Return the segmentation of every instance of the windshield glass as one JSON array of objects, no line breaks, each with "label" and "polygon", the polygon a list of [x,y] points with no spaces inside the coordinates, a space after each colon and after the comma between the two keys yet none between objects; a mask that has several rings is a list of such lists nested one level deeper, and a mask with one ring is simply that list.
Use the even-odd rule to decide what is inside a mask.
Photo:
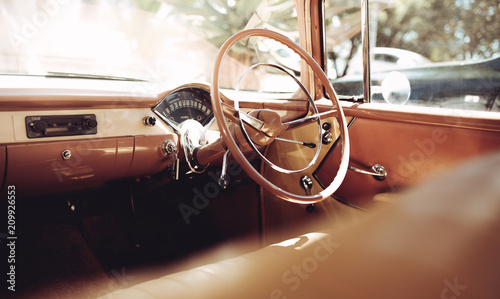
[{"label": "windshield glass", "polygon": [[[4,41],[0,46],[0,74],[54,75],[59,76],[81,75],[112,76],[160,81],[175,85],[193,82],[209,82],[216,53],[224,41],[234,33],[249,28],[269,28],[283,33],[292,39],[298,40],[296,12],[292,0],[260,0],[255,1],[223,0],[207,1],[203,0],[64,0],[0,1],[0,35]],[[270,60],[298,72],[298,65],[287,50],[273,43],[256,41],[252,46],[238,48],[230,54],[232,67],[239,69],[258,60]],[[257,87],[276,85],[262,83]]]}]

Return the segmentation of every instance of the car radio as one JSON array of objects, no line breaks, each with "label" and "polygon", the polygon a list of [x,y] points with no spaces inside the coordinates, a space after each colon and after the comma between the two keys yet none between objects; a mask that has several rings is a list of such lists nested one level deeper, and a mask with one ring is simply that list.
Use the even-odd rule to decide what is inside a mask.
[{"label": "car radio", "polygon": [[85,114],[83,115],[62,115],[52,116],[48,115],[42,116],[28,116],[25,118],[27,137],[30,138],[36,138],[49,137],[62,136],[85,135],[97,134],[97,127],[98,123],[95,114]]}]

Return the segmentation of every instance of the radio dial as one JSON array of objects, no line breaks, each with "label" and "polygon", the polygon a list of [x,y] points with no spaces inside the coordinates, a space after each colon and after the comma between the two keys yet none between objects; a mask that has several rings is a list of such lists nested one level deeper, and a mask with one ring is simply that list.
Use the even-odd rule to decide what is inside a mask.
[{"label": "radio dial", "polygon": [[92,119],[88,119],[86,122],[86,124],[87,128],[92,129],[97,127],[98,123],[96,120]]},{"label": "radio dial", "polygon": [[37,121],[32,125],[34,130],[38,132],[42,132],[46,130],[47,126],[46,122],[44,121]]}]

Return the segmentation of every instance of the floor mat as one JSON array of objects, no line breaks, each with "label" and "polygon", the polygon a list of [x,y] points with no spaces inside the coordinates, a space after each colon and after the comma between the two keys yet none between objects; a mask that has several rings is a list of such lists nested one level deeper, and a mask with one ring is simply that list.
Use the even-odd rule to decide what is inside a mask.
[{"label": "floor mat", "polygon": [[16,293],[10,292],[0,295],[3,298],[90,298],[103,294],[104,290],[112,291],[115,287],[114,282],[108,278],[89,248],[77,226],[73,224],[35,224],[17,230],[16,263]]}]

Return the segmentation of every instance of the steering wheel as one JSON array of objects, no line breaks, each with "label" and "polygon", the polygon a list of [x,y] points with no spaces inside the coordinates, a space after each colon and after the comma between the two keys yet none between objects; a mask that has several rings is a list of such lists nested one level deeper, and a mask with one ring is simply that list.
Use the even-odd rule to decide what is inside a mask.
[{"label": "steering wheel", "polygon": [[[226,41],[218,51],[215,61],[212,79],[211,96],[213,111],[215,117],[224,142],[234,158],[248,175],[263,188],[280,198],[292,202],[304,204],[319,202],[331,196],[341,184],[347,171],[350,151],[346,120],[336,94],[326,75],[318,64],[307,52],[294,42],[283,35],[266,29],[248,29],[235,34]],[[251,37],[262,37],[272,39],[283,44],[299,55],[307,64],[323,85],[333,104],[334,115],[339,125],[340,139],[337,144],[341,146],[341,155],[339,168],[332,182],[323,190],[317,194],[307,195],[300,195],[289,192],[273,184],[256,170],[247,159],[238,145],[238,143],[225,120],[223,105],[220,95],[219,78],[222,63],[226,55],[235,44],[242,40]],[[263,136],[272,139],[290,127],[273,118],[272,112],[266,111],[271,115],[269,123],[264,116],[264,121],[253,125],[253,129],[259,129]],[[253,145],[254,141],[249,140],[248,134],[243,127],[243,122],[252,126],[252,122],[259,120],[246,114],[240,113],[238,109],[238,103],[235,99],[235,109],[234,113],[245,137],[251,147],[258,155],[263,156]],[[315,104],[308,92],[301,83],[297,82],[311,102],[313,114],[294,121],[294,123],[317,121],[320,125],[320,117]],[[278,167],[272,167],[286,174],[288,172]],[[308,168],[313,163],[309,163]]]}]

